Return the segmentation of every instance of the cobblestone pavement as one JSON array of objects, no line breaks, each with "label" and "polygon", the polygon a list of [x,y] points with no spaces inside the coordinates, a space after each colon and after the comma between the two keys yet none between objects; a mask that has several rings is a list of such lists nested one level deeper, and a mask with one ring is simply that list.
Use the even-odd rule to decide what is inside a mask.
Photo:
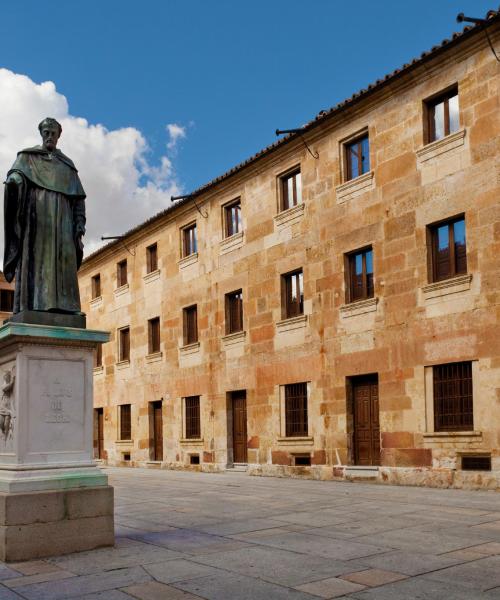
[{"label": "cobblestone pavement", "polygon": [[477,492],[251,477],[243,473],[209,474],[138,469],[107,469],[116,494],[116,547],[37,561],[5,565],[0,563],[0,600],[55,600],[69,598],[92,600],[193,600],[201,598],[213,600],[312,600],[317,598],[450,600],[500,599],[500,493]]}]

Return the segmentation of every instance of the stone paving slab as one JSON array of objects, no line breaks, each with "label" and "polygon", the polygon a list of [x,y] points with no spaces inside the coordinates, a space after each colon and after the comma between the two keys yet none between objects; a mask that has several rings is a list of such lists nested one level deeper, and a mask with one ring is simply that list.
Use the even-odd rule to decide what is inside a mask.
[{"label": "stone paving slab", "polygon": [[306,600],[334,598],[374,600],[500,600],[500,494],[491,492],[395,487],[307,480],[250,477],[245,474],[213,474],[159,470],[106,468],[115,491],[117,510],[116,547],[26,563],[0,564],[0,600],[200,600]]},{"label": "stone paving slab", "polygon": [[189,593],[158,582],[152,582],[128,587],[121,590],[128,594],[127,598],[133,597],[139,600],[199,600],[200,596],[195,596]]},{"label": "stone paving slab", "polygon": [[331,599],[340,597],[344,597],[348,594],[365,589],[364,585],[357,584],[343,579],[336,578],[334,577],[297,586],[297,589],[326,599]]}]

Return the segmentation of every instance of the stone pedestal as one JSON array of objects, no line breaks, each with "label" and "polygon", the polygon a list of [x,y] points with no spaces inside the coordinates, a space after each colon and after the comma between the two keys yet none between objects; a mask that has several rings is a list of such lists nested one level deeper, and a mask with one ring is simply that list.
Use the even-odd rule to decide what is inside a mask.
[{"label": "stone pedestal", "polygon": [[90,549],[114,544],[113,505],[113,489],[108,485],[107,477],[93,462],[93,353],[97,344],[108,341],[109,333],[82,329],[8,322],[0,328],[0,479],[0,560],[17,561]]}]

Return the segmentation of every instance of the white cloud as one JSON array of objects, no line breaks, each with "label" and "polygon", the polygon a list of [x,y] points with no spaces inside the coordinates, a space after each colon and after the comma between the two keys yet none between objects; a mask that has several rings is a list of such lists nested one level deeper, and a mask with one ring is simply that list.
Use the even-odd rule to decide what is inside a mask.
[{"label": "white cloud", "polygon": [[170,150],[175,150],[177,145],[178,141],[186,137],[186,128],[177,124],[173,123],[171,124],[167,124],[166,129],[170,138],[167,144],[167,148]]},{"label": "white cloud", "polygon": [[[118,235],[171,205],[170,196],[180,192],[171,161],[164,155],[157,166],[149,162],[149,148],[146,140],[140,131],[132,127],[110,130],[99,124],[89,124],[86,119],[70,115],[67,99],[58,92],[53,82],[34,83],[30,78],[0,68],[0,174],[3,179],[14,161],[17,152],[23,148],[39,144],[38,123],[46,116],[54,117],[62,123],[63,131],[58,147],[76,163],[87,197],[87,234],[85,238],[85,253],[89,254],[103,244],[100,240],[101,235]],[[168,146],[173,150],[178,139],[185,136],[185,129],[176,124],[166,126],[170,139]],[[3,256],[3,211],[0,211],[0,249]]]}]

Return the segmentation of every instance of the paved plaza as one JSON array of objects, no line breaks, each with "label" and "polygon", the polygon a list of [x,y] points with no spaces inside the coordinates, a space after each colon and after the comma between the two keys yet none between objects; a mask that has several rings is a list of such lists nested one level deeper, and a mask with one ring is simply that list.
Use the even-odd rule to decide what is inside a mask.
[{"label": "paved plaza", "polygon": [[0,566],[0,600],[54,600],[72,598],[91,600],[193,600],[201,598],[213,600],[311,600],[319,598],[384,599],[449,599],[453,600],[500,599],[500,493],[476,492],[255,477],[240,473],[213,474],[137,469],[107,469],[116,494],[116,547],[37,561]]}]

